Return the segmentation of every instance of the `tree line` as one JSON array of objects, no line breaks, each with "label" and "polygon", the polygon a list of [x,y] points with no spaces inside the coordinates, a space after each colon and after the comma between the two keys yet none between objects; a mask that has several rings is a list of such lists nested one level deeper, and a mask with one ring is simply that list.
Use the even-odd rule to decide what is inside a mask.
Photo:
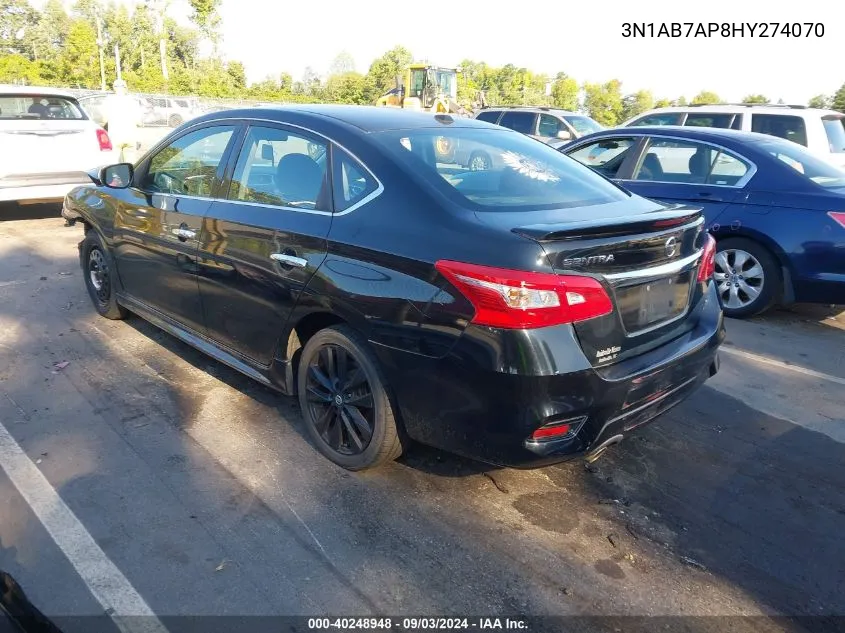
[{"label": "tree line", "polygon": [[[68,13],[60,0],[48,0],[39,12],[26,0],[0,0],[0,83],[18,83],[92,89],[101,89],[100,46],[103,51],[103,74],[109,87],[118,75],[114,52],[117,44],[122,75],[132,92],[153,93],[280,102],[326,102],[369,105],[395,85],[395,76],[415,58],[409,50],[399,44],[372,62],[366,72],[359,72],[349,53],[339,53],[324,76],[309,67],[297,80],[285,72],[249,84],[242,62],[225,59],[219,53],[219,0],[190,0],[192,26],[183,26],[163,13],[153,0],[131,7],[93,0],[77,0]],[[610,127],[651,108],[687,104],[686,98],[656,98],[649,89],[628,93],[617,78],[603,83],[580,83],[562,71],[550,76],[508,64],[498,68],[468,59],[461,62],[458,80],[458,102],[472,108],[481,92],[490,105],[545,105],[585,112],[602,124]],[[845,111],[845,84],[835,94],[814,96],[807,105]],[[694,96],[689,104],[724,103],[718,94],[705,90]],[[742,103],[770,103],[766,95],[748,94]],[[204,44],[211,47],[211,55],[199,54]]]}]

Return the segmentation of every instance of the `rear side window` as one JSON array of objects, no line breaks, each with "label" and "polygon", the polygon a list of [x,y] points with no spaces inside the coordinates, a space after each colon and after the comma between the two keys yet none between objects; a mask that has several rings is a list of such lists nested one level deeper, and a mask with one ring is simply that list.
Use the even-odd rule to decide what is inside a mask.
[{"label": "rear side window", "polygon": [[5,94],[0,97],[0,119],[45,119],[68,120],[82,120],[87,118],[80,107],[74,100],[58,96],[40,95],[23,95]]},{"label": "rear side window", "polygon": [[362,201],[368,196],[377,190],[378,184],[362,165],[343,150],[336,147],[333,151],[334,166],[333,171],[334,207],[338,213],[346,210]]},{"label": "rear side window", "polygon": [[806,127],[803,118],[796,116],[772,114],[760,114],[754,113],[752,116],[752,132],[760,133],[785,139],[807,147],[807,142]]},{"label": "rear side window", "polygon": [[686,126],[692,126],[730,129],[736,115],[729,113],[694,113],[688,115],[684,124]]},{"label": "rear side window", "polygon": [[251,127],[241,150],[233,176],[228,196],[230,200],[251,202],[274,206],[308,209],[329,210],[328,190],[325,186],[326,162],[326,144],[277,128],[255,126]]},{"label": "rear side window", "polygon": [[476,119],[487,122],[495,124],[500,114],[500,111],[483,111],[477,115]]},{"label": "rear side window", "polygon": [[734,186],[749,172],[750,164],[709,144],[681,139],[673,140],[657,139],[652,141],[645,156],[634,174],[633,180],[688,184],[709,184],[727,186]]},{"label": "rear side window", "polygon": [[504,114],[499,125],[512,129],[523,134],[533,134],[536,117],[535,113],[519,111],[509,111]]},{"label": "rear side window", "polygon": [[[529,137],[504,130],[456,127],[439,129],[429,128],[380,132],[372,135],[407,174],[439,192],[456,203],[482,211],[525,211],[545,209],[559,209],[603,204],[629,199],[629,194],[585,166],[550,147]],[[461,162],[465,152],[456,152],[453,148],[469,147],[490,157],[485,169],[475,169]]]},{"label": "rear side window", "polygon": [[633,126],[655,126],[680,125],[682,120],[682,113],[665,113],[663,114],[656,114],[648,115],[636,120],[629,125]]},{"label": "rear side window", "polygon": [[823,123],[829,144],[831,153],[845,153],[845,117],[840,117],[831,116],[823,118]]}]

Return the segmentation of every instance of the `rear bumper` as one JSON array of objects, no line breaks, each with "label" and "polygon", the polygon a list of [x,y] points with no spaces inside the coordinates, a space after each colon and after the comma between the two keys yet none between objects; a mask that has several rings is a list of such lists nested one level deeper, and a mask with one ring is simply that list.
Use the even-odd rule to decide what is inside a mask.
[{"label": "rear bumper", "polygon": [[75,187],[85,184],[91,184],[91,180],[85,172],[58,172],[54,173],[10,175],[0,178],[0,201],[11,201],[60,200]]},{"label": "rear bumper", "polygon": [[[722,312],[715,307],[702,315],[695,329],[655,350],[611,366],[579,368],[577,359],[555,375],[520,375],[511,368],[506,372],[480,370],[463,347],[467,333],[445,359],[430,359],[382,348],[378,351],[387,368],[405,428],[412,439],[449,451],[500,466],[531,468],[595,453],[608,443],[615,443],[684,400],[719,369],[718,348],[725,336]],[[569,423],[574,430],[570,436],[554,441],[529,441],[530,434],[539,427],[552,421]],[[566,349],[565,337],[559,337],[555,356],[566,358],[577,354],[584,358],[578,347]]]}]

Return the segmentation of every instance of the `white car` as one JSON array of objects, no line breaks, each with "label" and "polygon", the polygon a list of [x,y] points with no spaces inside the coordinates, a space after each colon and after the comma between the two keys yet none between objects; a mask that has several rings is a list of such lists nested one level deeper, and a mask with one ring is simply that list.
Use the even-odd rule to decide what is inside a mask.
[{"label": "white car", "polygon": [[672,125],[724,128],[761,133],[779,137],[801,144],[820,157],[840,168],[845,169],[845,114],[832,110],[817,109],[800,106],[740,104],[736,105],[698,105],[661,108],[648,111],[622,123],[620,127]]},{"label": "white car", "polygon": [[107,132],[90,118],[71,94],[49,88],[41,88],[14,86],[0,86],[0,201],[38,202],[60,200],[71,190],[81,184],[90,184],[89,170],[119,161]]}]

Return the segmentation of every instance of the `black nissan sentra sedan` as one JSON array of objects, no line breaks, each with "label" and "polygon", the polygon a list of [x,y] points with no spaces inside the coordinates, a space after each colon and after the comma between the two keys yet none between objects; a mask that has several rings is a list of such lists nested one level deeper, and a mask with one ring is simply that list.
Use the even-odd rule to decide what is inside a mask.
[{"label": "black nissan sentra sedan", "polygon": [[[333,462],[354,471],[396,459],[413,440],[498,465],[532,467],[584,454],[589,459],[679,402],[718,370],[718,348],[724,337],[723,317],[713,281],[714,245],[697,207],[661,205],[632,194],[560,152],[522,134],[479,121],[375,107],[304,105],[225,111],[202,116],[173,131],[135,165],[112,165],[90,174],[95,184],[74,189],[65,200],[62,216],[85,225],[79,258],[94,307],[105,318],[122,319],[132,312],[265,385],[299,398],[306,428],[316,447]],[[453,161],[462,143],[482,148],[492,158],[490,170],[470,170]]]}]

